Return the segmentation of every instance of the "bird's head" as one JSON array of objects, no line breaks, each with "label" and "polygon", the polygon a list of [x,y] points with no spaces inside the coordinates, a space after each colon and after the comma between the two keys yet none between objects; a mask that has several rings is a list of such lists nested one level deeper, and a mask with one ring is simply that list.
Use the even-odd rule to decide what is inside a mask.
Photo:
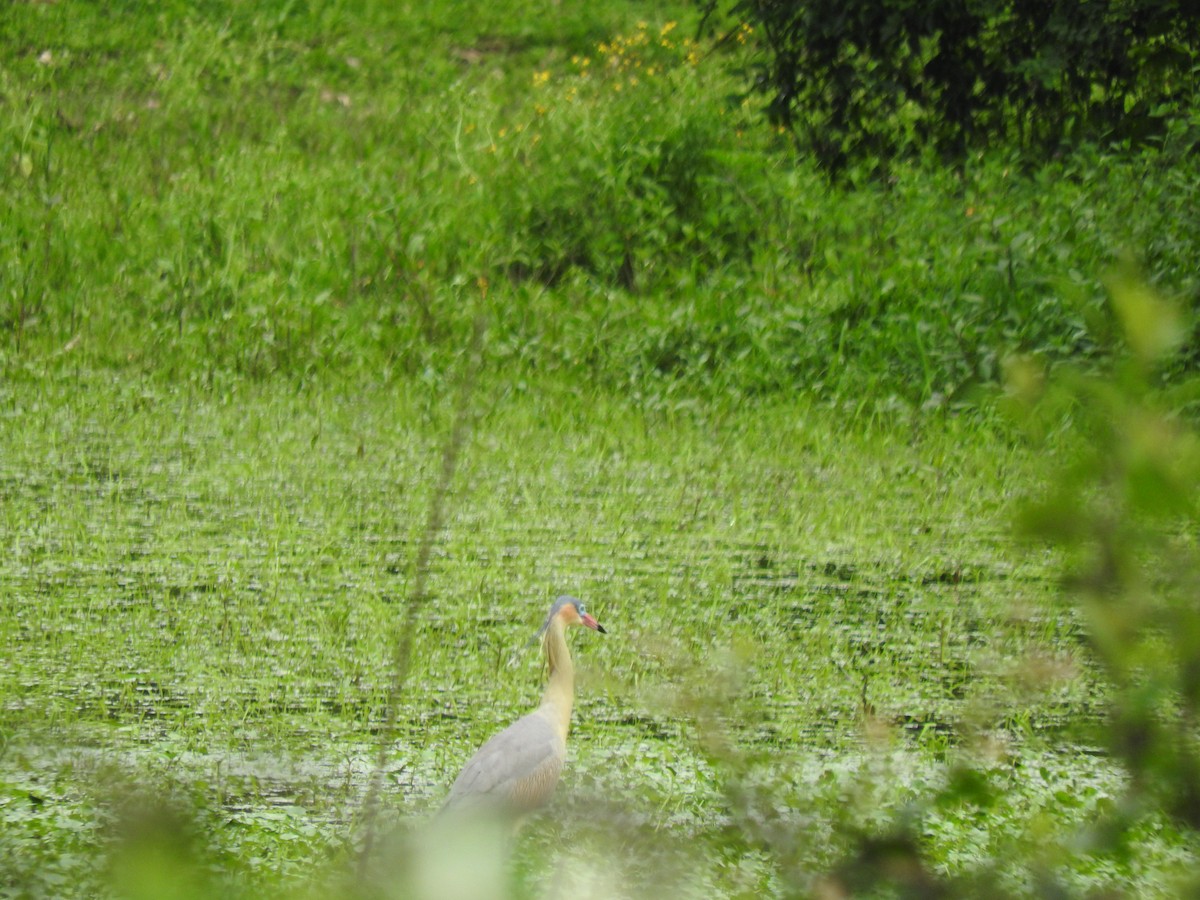
[{"label": "bird's head", "polygon": [[537,633],[537,637],[542,637],[556,620],[564,627],[575,626],[583,626],[602,633],[607,633],[604,627],[599,624],[597,620],[587,613],[582,602],[571,596],[563,595],[555,600],[544,623]]}]

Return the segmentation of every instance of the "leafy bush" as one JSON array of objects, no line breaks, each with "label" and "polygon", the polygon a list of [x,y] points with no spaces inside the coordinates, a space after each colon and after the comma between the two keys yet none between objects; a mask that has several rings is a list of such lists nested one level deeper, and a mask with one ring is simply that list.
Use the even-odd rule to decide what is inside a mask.
[{"label": "leafy bush", "polygon": [[1081,138],[1138,142],[1163,132],[1165,121],[1194,99],[1193,75],[1200,46],[1200,21],[1183,2],[1087,2],[1083,0],[943,0],[933,3],[820,0],[798,4],[787,0],[701,0],[708,17],[719,11],[752,24],[766,55],[754,74],[755,88],[768,94],[771,119],[799,129],[822,163],[836,171],[854,159],[889,157],[928,146],[959,155],[967,148],[996,140],[1014,140],[1042,152]]},{"label": "leafy bush", "polygon": [[[1116,689],[1107,736],[1114,754],[1124,760],[1132,776],[1131,808],[1160,807],[1190,829],[1200,829],[1200,753],[1193,728],[1200,713],[1200,612],[1193,597],[1200,578],[1200,558],[1192,536],[1200,509],[1200,436],[1169,408],[1194,392],[1194,387],[1163,397],[1155,388],[1156,375],[1188,338],[1188,329],[1180,309],[1125,272],[1111,279],[1113,316],[1130,351],[1113,378],[1072,377],[1055,381],[1035,409],[1041,423],[1068,411],[1082,440],[1080,450],[1055,481],[1055,488],[1025,512],[1022,524],[1027,534],[1056,542],[1068,551],[1071,569],[1066,582],[1087,619],[1090,645]],[[1025,372],[1016,379],[1026,397],[1038,395],[1038,380]]]}]

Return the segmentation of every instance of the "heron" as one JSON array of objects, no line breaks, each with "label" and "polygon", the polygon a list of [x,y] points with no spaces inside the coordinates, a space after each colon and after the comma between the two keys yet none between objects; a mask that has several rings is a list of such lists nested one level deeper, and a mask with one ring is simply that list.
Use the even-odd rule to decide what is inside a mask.
[{"label": "heron", "polygon": [[574,697],[574,669],[566,638],[568,627],[582,626],[601,633],[608,633],[575,597],[564,595],[555,600],[534,639],[540,638],[549,669],[548,679],[539,707],[490,738],[468,761],[453,784],[442,812],[485,807],[514,821],[514,830],[523,818],[546,804],[552,796],[565,761],[567,740]]}]

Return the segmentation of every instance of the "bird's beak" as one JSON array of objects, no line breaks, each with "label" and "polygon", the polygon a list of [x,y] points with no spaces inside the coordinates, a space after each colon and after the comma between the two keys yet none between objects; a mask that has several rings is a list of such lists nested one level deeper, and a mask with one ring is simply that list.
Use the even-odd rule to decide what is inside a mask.
[{"label": "bird's beak", "polygon": [[600,633],[607,633],[605,628],[599,624],[597,620],[588,614],[581,614],[582,623],[589,628],[597,631]]}]

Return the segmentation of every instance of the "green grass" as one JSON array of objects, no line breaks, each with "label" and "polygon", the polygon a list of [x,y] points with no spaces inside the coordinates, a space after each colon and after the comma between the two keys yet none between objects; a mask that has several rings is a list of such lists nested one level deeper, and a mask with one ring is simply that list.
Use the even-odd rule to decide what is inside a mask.
[{"label": "green grass", "polygon": [[834,186],[763,126],[737,75],[744,47],[714,52],[690,42],[688,10],[564,4],[551,17],[371,6],[141,8],[114,17],[72,4],[14,4],[5,11],[0,132],[3,201],[11,212],[0,241],[2,365],[13,376],[81,365],[141,372],[169,380],[283,377],[302,383],[336,374],[439,372],[454,362],[480,309],[490,315],[489,363],[514,381],[554,373],[634,393],[647,406],[797,392],[858,414],[926,405],[972,406],[998,385],[1004,358],[1014,351],[1061,359],[1108,360],[1115,350],[1100,279],[1117,258],[1131,253],[1161,290],[1195,302],[1196,166],[1186,147],[1187,116],[1163,150],[1130,160],[1094,146],[1032,168],[1001,150],[956,165],[915,164]]},{"label": "green grass", "polygon": [[[1046,412],[1044,445],[1002,416],[994,402],[1011,354],[1096,369],[1123,355],[1101,278],[1125,251],[1186,311],[1196,296],[1196,163],[1173,144],[1131,160],[1094,147],[1033,167],[998,150],[953,168],[918,162],[832,185],[740,100],[743,45],[709,51],[689,41],[695,10],[625,2],[556,4],[551,11],[455,4],[124,4],[118,9],[65,2],[7,5],[0,20],[0,390],[0,784],[0,897],[345,895],[392,676],[392,655],[475,321],[486,327],[471,430],[446,509],[384,782],[386,823],[424,820],[477,744],[537,701],[541,674],[529,637],[557,592],[580,595],[611,633],[574,636],[580,680],[570,764],[554,806],[521,837],[509,877],[513,895],[788,896],[822,891],[877,839],[913,837],[925,863],[962,893],[1032,893],[1048,874],[1071,891],[1173,897],[1195,870],[1195,834],[1153,806],[1130,803],[1131,773],[1104,752],[1103,719],[1114,694],[1088,648],[1087,620],[1061,596],[1067,552],[1012,536],[1013,518],[1077,456],[1069,403]],[[1189,346],[1160,374],[1176,410],[1190,410]]]}]

